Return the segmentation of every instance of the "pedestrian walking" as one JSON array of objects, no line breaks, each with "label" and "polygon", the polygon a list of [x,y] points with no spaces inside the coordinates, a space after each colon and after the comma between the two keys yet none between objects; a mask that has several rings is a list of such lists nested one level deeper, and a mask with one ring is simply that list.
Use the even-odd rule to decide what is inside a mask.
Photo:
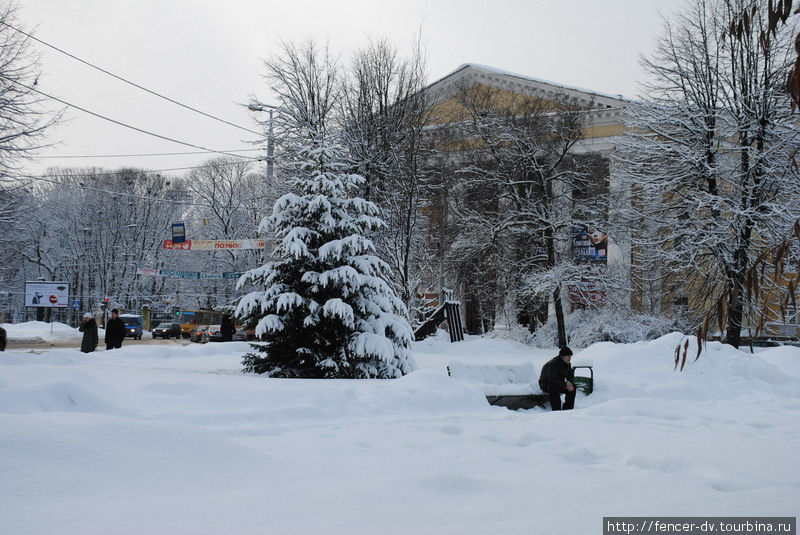
[{"label": "pedestrian walking", "polygon": [[233,336],[236,332],[235,325],[233,319],[227,314],[222,316],[220,331],[222,341],[224,342],[233,340]]},{"label": "pedestrian walking", "polygon": [[80,350],[85,353],[89,353],[95,351],[99,341],[98,330],[97,323],[91,314],[87,312],[84,314],[82,323],[79,327],[79,331],[83,332],[83,336]]},{"label": "pedestrian walking", "polygon": [[114,308],[111,312],[111,319],[106,323],[105,334],[106,350],[117,348],[121,348],[125,335],[125,323],[118,316],[118,310]]}]

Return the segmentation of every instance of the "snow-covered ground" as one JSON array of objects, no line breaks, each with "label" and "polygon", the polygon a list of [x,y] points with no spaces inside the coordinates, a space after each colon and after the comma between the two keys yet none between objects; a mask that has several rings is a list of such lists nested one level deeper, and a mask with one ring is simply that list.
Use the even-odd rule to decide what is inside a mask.
[{"label": "snow-covered ground", "polygon": [[[7,331],[8,339],[25,343],[68,341],[76,341],[78,348],[83,334],[77,330],[62,323],[46,323],[33,321],[17,324],[4,324],[0,325]],[[99,332],[104,334],[104,330],[100,328]]]},{"label": "snow-covered ground", "polygon": [[[556,352],[474,337],[453,345],[441,336],[413,345],[419,370],[399,380],[280,380],[239,373],[247,343],[136,345],[86,355],[77,351],[80,336],[60,325],[53,335],[75,338],[76,349],[16,350],[0,353],[0,532],[12,534],[348,534],[601,534],[603,516],[799,516],[800,500],[800,347],[771,348],[753,355],[714,343],[682,372],[673,372],[674,350],[682,335],[628,345],[597,344],[577,353],[574,360],[593,361],[596,393],[578,398],[574,412],[551,413],[540,409],[515,412],[487,405],[479,388],[446,377],[448,362],[507,364],[533,362],[537,369]],[[10,337],[50,337],[48,325],[5,325]]]}]

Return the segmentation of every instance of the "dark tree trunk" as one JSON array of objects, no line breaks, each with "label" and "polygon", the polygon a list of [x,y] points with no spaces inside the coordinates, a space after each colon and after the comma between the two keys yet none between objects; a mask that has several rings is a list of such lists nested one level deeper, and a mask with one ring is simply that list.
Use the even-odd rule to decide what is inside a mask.
[{"label": "dark tree trunk", "polygon": [[558,288],[553,292],[554,305],[556,314],[558,335],[558,344],[559,348],[566,346],[567,342],[565,322],[562,302],[560,294],[560,288]]}]

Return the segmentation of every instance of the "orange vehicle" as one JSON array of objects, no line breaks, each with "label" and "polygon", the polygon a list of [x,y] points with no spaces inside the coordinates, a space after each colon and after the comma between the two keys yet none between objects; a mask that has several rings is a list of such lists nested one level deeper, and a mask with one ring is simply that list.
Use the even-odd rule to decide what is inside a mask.
[{"label": "orange vehicle", "polygon": [[191,333],[196,326],[201,325],[221,324],[222,313],[210,310],[182,310],[175,313],[175,319],[174,321],[181,324],[182,338],[189,338]]}]

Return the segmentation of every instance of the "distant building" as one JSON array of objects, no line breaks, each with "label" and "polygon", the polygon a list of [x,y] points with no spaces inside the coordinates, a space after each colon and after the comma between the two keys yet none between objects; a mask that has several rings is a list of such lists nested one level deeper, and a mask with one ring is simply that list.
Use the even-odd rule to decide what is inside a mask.
[{"label": "distant building", "polygon": [[[515,106],[532,105],[540,106],[540,115],[547,115],[548,107],[555,111],[559,103],[567,102],[585,111],[582,139],[568,149],[571,155],[591,159],[597,170],[595,183],[578,186],[564,184],[565,196],[573,202],[586,201],[592,197],[604,198],[609,189],[614,187],[612,166],[608,156],[614,149],[614,138],[623,132],[623,118],[626,102],[621,96],[613,96],[527,77],[484,66],[467,64],[425,88],[430,108],[427,131],[431,144],[443,157],[454,181],[460,180],[459,174],[482,144],[464,125],[479,112],[482,98],[488,108],[507,108],[512,115]],[[547,300],[529,299],[523,304],[517,299],[521,293],[507,286],[521,284],[516,280],[506,280],[489,266],[459,258],[457,253],[449,252],[453,219],[446,206],[455,200],[431,197],[427,214],[433,224],[432,239],[438,243],[440,273],[439,290],[447,289],[464,304],[463,312],[467,332],[477,333],[518,321],[532,324],[534,319],[543,320],[547,313]],[[608,264],[626,265],[629,256],[613,237],[602,233],[603,249],[592,247],[590,229],[584,226],[561,238],[559,248],[569,250],[580,260],[595,263],[600,270]],[[587,280],[565,289],[566,309],[604,302],[608,296],[593,281]],[[508,244],[508,248],[524,248],[528,263],[548,263],[547,250],[535,237],[530,237],[529,243]],[[606,221],[613,216],[606,205],[593,207],[597,221]],[[479,188],[467,195],[479,199],[484,193]],[[614,296],[629,305],[631,296],[625,294]],[[492,210],[510,210],[510,206],[495,205]],[[470,199],[456,201],[469,203]]]}]

